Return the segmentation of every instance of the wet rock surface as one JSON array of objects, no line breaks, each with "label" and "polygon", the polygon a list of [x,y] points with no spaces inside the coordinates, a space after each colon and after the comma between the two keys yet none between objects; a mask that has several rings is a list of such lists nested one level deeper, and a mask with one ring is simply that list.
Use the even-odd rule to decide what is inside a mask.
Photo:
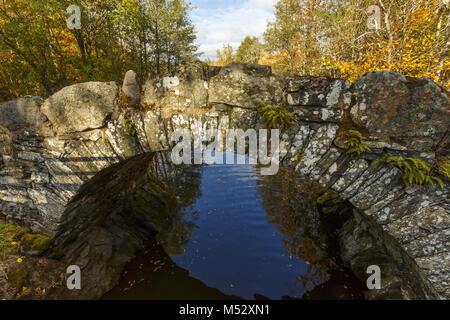
[{"label": "wet rock surface", "polygon": [[[153,170],[154,166],[163,165],[156,162],[154,154],[145,154],[133,158],[128,161],[114,165],[106,169],[85,184],[80,192],[69,204],[67,210],[62,218],[63,222],[48,254],[51,258],[61,261],[67,265],[76,265],[81,268],[83,276],[83,285],[81,290],[70,291],[63,287],[58,289],[54,295],[60,299],[98,299],[106,292],[111,289],[118,280],[123,266],[141,248],[149,236],[157,232],[161,233],[166,232],[171,225],[170,213],[175,209],[177,201],[175,196],[164,181],[171,178],[167,176],[162,176],[158,179]],[[169,168],[163,168],[167,173]]]}]

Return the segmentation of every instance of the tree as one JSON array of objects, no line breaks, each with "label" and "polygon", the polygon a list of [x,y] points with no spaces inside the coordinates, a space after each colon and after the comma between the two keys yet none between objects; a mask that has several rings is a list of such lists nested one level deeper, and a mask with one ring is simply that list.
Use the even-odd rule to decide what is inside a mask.
[{"label": "tree", "polygon": [[[197,47],[194,43],[196,37],[194,27],[188,17],[191,6],[183,0],[2,0],[0,6],[0,101],[28,94],[44,96],[48,96],[65,86],[73,83],[89,81],[121,81],[126,70],[134,68],[142,82],[152,75],[172,71],[180,64],[191,60],[196,57]],[[81,10],[81,29],[68,30],[66,22],[69,16],[65,10],[71,5],[78,5]]]},{"label": "tree", "polygon": [[[69,62],[64,53],[71,50],[65,38],[68,34],[61,34],[61,24],[64,22],[60,4],[56,1],[30,0],[31,1],[11,0],[0,3],[0,47],[2,54],[2,61],[7,64],[2,66],[2,82],[9,86],[18,84],[17,92],[23,93],[24,86],[31,86],[34,90],[48,94],[57,87],[57,83],[65,83],[67,79],[67,69]],[[11,80],[4,76],[8,74]]]},{"label": "tree", "polygon": [[151,74],[160,74],[164,72],[169,72],[183,61],[189,60],[195,57],[197,47],[194,43],[196,37],[194,27],[188,17],[189,10],[191,10],[191,5],[182,0],[123,0],[119,7],[117,18],[119,25],[121,36],[137,70],[142,80],[146,80]]},{"label": "tree", "polygon": [[233,52],[234,52],[233,47],[229,44],[225,45],[224,44],[222,50],[218,49],[217,52],[217,60],[215,63],[216,66],[225,66],[234,61],[234,57]]},{"label": "tree", "polygon": [[424,0],[420,1],[405,1],[401,3],[386,3],[379,1],[380,6],[384,15],[382,30],[365,41],[361,42],[362,51],[359,57],[350,62],[356,66],[352,70],[345,67],[349,60],[345,60],[340,63],[336,64],[342,75],[351,79],[370,71],[390,70],[416,77],[428,77],[445,86],[449,87],[449,73],[450,61],[448,57],[448,51],[450,42],[449,25],[449,9],[443,6],[439,7],[437,1]]},{"label": "tree", "polygon": [[[417,77],[428,77],[449,88],[449,60],[448,53],[450,46],[449,17],[449,7],[441,0],[399,0],[395,1],[377,0],[341,0],[337,1],[315,0],[279,0],[275,8],[275,22],[269,23],[264,36],[269,51],[260,62],[270,62],[275,69],[305,75],[323,75],[335,77],[342,77],[352,80],[370,71],[390,70]],[[381,13],[379,30],[368,29],[367,22],[369,15],[366,10],[372,5],[377,5]]]},{"label": "tree", "polygon": [[119,0],[105,0],[101,1],[91,0],[80,0],[76,1],[68,0],[64,0],[64,8],[74,4],[78,5],[81,9],[81,29],[69,30],[75,39],[79,51],[76,58],[78,61],[74,68],[78,70],[77,81],[100,80],[120,80],[124,70],[124,62],[121,56],[121,49],[119,38],[119,33],[115,25],[115,17],[114,13],[119,3]]},{"label": "tree", "polygon": [[278,56],[278,64],[274,66],[277,70],[292,72],[307,75],[315,75],[324,70],[321,67],[321,44],[324,40],[324,25],[321,23],[322,19],[323,11],[330,5],[330,1],[320,0],[279,0],[275,7],[275,21],[268,24],[268,28],[264,34],[264,38],[271,54]]},{"label": "tree", "polygon": [[191,9],[190,5],[183,1],[175,0],[177,1],[173,1],[172,9],[170,13],[172,20],[172,24],[169,28],[170,31],[166,45],[167,49],[167,58],[168,72],[171,72],[172,67],[176,68],[180,64],[189,62],[198,57],[196,53],[199,46],[193,43],[196,39],[195,27],[189,19],[188,14]]},{"label": "tree", "polygon": [[239,62],[257,64],[264,53],[264,45],[259,41],[257,37],[253,37],[247,36],[240,45],[235,56],[235,60]]}]

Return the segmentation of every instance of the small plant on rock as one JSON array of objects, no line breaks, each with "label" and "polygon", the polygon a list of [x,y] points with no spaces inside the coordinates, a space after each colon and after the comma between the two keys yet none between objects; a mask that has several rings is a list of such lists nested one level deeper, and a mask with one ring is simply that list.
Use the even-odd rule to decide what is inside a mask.
[{"label": "small plant on rock", "polygon": [[434,186],[436,181],[443,190],[444,186],[443,182],[439,177],[433,176],[430,168],[423,160],[416,158],[409,157],[405,158],[402,156],[393,156],[387,153],[381,158],[377,160],[376,165],[377,168],[384,164],[393,164],[401,170],[403,174],[402,178],[406,185],[408,186],[414,183],[420,185],[424,185],[426,182]]},{"label": "small plant on rock", "polygon": [[125,128],[128,134],[132,136],[135,136],[136,134],[136,130],[134,125],[131,119],[124,119]]},{"label": "small plant on rock", "polygon": [[447,158],[438,158],[437,161],[437,172],[443,176],[447,177],[445,178],[450,178],[450,161],[447,156]]},{"label": "small plant on rock", "polygon": [[317,204],[322,205],[331,200],[334,200],[339,198],[339,195],[334,191],[330,189],[325,192],[319,197],[316,199]]},{"label": "small plant on rock", "polygon": [[268,128],[276,128],[283,129],[297,121],[294,116],[295,116],[296,112],[289,112],[285,107],[274,105],[276,106],[270,105],[260,105],[257,110],[263,116],[265,123]]},{"label": "small plant on rock", "polygon": [[305,156],[305,154],[303,153],[301,153],[298,151],[295,153],[294,160],[296,166],[300,164],[300,163],[303,159]]},{"label": "small plant on rock", "polygon": [[359,131],[353,130],[348,130],[344,135],[344,139],[347,139],[343,142],[348,148],[346,153],[352,156],[358,156],[365,152],[370,151],[371,151],[371,149],[367,143],[367,138],[362,135]]}]

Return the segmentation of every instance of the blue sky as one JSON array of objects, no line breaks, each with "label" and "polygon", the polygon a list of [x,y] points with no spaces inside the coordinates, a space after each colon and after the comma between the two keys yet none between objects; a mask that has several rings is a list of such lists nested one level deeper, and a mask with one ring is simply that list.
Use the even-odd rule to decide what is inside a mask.
[{"label": "blue sky", "polygon": [[197,42],[200,46],[199,52],[205,52],[201,59],[209,58],[214,59],[216,55],[216,50],[222,47],[223,44],[231,44],[235,50],[246,35],[261,37],[266,28],[267,22],[274,20],[274,6],[277,0],[191,0],[192,5],[196,7],[191,14],[191,18],[197,29]]}]

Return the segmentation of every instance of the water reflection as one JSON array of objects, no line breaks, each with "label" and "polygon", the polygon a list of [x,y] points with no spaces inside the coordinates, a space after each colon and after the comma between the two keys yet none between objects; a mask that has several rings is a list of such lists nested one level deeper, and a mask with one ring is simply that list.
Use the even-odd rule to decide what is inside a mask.
[{"label": "water reflection", "polygon": [[334,262],[329,258],[326,242],[327,238],[326,231],[322,224],[322,220],[317,208],[316,199],[323,189],[315,183],[301,178],[293,170],[281,167],[279,173],[274,176],[265,176],[258,180],[258,191],[261,195],[264,211],[273,218],[270,223],[276,224],[276,228],[283,236],[283,243],[289,255],[301,260],[308,264],[307,271],[296,279],[302,286],[304,291],[310,290],[314,287],[325,282],[330,279],[330,269],[334,267]]},{"label": "water reflection", "polygon": [[[193,222],[185,219],[183,208],[192,205],[196,200],[202,196],[200,189],[201,181],[201,166],[174,166],[170,160],[170,153],[166,152],[156,153],[155,158],[148,169],[147,174],[156,176],[166,185],[166,189],[173,193],[174,202],[167,220],[157,228],[158,232],[155,239],[163,246],[168,255],[174,255],[183,253],[187,244],[191,238],[191,234],[196,226]],[[137,210],[136,202],[145,204],[147,195],[149,194],[137,192],[129,202],[128,208],[132,208],[133,212]],[[149,179],[149,184],[152,184],[153,179]]]},{"label": "water reflection", "polygon": [[[301,180],[290,170],[282,168],[276,176],[261,176],[257,167],[250,165],[175,166],[168,164],[167,154],[161,154],[159,160],[153,162],[151,172],[160,178],[174,192],[177,206],[168,219],[160,223],[155,242],[128,264],[122,276],[121,283],[108,294],[106,298],[179,299],[223,299],[240,297],[246,299],[263,299],[302,298],[306,292],[327,282],[336,271],[327,251],[326,242],[327,236],[316,207],[316,199],[320,189],[316,184]],[[127,206],[133,210],[144,210],[143,206],[134,202],[145,202],[146,193],[134,195]]]}]

